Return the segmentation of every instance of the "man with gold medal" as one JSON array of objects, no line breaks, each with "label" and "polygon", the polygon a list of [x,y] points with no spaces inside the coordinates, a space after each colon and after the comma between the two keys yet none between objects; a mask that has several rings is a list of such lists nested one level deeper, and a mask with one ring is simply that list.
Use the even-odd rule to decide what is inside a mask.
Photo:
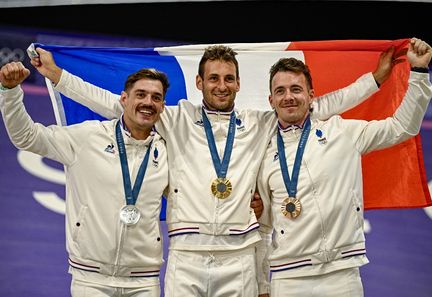
[{"label": "man with gold medal", "polygon": [[233,145],[235,134],[236,127],[235,126],[235,114],[233,110],[230,115],[230,119],[228,127],[228,130],[224,153],[222,161],[220,159],[216,146],[210,122],[203,108],[202,114],[203,116],[203,123],[210,152],[217,177],[212,183],[211,190],[214,196],[219,199],[224,199],[228,197],[231,193],[232,189],[232,185],[230,180],[226,178]]},{"label": "man with gold medal", "polygon": [[[268,286],[270,274],[270,295],[280,297],[308,296],[313,297],[329,296],[336,297],[364,297],[359,267],[368,263],[363,228],[363,198],[361,156],[370,152],[390,147],[418,134],[425,113],[432,95],[428,66],[432,55],[432,49],[426,42],[412,37],[406,50],[396,53],[393,47],[381,54],[380,62],[394,67],[406,67],[400,63],[407,59],[411,67],[407,93],[392,117],[377,121],[349,120],[336,115],[324,121],[313,118],[314,110],[309,110],[314,95],[311,74],[307,66],[301,61],[294,58],[282,58],[270,68],[270,93],[269,100],[278,117],[278,128],[267,149],[258,174],[258,188],[264,204],[264,212],[259,220],[264,240],[268,246],[260,245],[259,255],[264,257],[258,261],[258,265],[267,266],[268,272],[260,276],[266,278],[258,282],[264,286]],[[270,296],[261,293],[260,297]]]}]

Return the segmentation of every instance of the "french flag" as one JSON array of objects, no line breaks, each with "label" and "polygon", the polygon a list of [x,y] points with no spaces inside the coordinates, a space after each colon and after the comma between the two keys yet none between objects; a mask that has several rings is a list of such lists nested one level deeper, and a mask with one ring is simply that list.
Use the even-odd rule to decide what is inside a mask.
[{"label": "french flag", "polygon": [[[374,71],[381,52],[393,45],[398,50],[408,46],[409,39],[398,40],[348,40],[226,44],[234,49],[238,54],[241,88],[236,99],[237,108],[269,109],[268,97],[269,93],[269,69],[280,57],[293,57],[303,60],[311,69],[316,96],[347,86],[364,73]],[[120,94],[127,76],[141,68],[156,68],[166,73],[170,80],[170,86],[166,98],[166,105],[176,105],[179,100],[185,98],[197,104],[201,103],[202,95],[195,85],[199,61],[207,44],[152,48],[119,48],[55,46],[36,44],[45,49],[51,51],[58,65],[88,82],[115,93]],[[402,208],[424,207],[432,205],[425,172],[420,134],[396,146],[368,154],[363,157],[363,166],[365,209]],[[400,103],[407,89],[410,66],[406,61],[395,66],[389,79],[381,86],[380,90],[360,105],[341,115],[345,118],[364,119],[368,120],[383,119],[392,115]],[[47,82],[58,124],[69,125],[92,119],[104,119],[85,107],[54,91],[50,82]]]}]

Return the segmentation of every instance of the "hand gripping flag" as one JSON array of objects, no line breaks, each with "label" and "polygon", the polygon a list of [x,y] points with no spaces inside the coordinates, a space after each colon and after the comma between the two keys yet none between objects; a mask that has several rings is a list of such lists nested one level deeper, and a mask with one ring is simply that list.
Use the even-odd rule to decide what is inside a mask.
[{"label": "hand gripping flag", "polygon": [[[270,109],[268,99],[269,92],[269,67],[281,57],[295,57],[304,61],[310,68],[313,76],[315,93],[319,95],[347,86],[363,74],[374,70],[382,51],[393,45],[399,50],[407,46],[409,39],[398,40],[352,40],[226,44],[234,49],[238,54],[241,83],[241,90],[236,97],[236,107],[241,108]],[[194,103],[200,103],[203,95],[195,88],[195,79],[198,69],[198,63],[207,44],[140,49],[134,48],[103,48],[37,45],[52,52],[57,64],[61,67],[89,82],[114,93],[120,94],[125,80],[129,74],[145,67],[156,68],[167,73],[171,84],[166,97],[166,105],[174,105],[181,99],[186,98]],[[365,209],[402,208],[424,207],[432,205],[425,172],[420,134],[391,148],[373,152],[363,157],[364,194]],[[341,115],[345,118],[366,119],[366,120],[383,119],[392,115],[400,103],[408,87],[409,65],[407,61],[395,66],[389,79],[381,86],[380,90],[360,105]],[[104,119],[85,107],[54,91],[51,83],[47,82],[58,124],[68,125],[91,119]]]}]

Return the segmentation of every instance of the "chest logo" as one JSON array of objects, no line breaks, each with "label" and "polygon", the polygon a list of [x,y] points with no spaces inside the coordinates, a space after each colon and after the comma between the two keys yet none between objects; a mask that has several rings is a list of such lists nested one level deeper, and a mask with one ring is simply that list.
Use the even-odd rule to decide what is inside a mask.
[{"label": "chest logo", "polygon": [[112,143],[108,145],[107,146],[104,150],[106,152],[113,154],[115,153],[115,147],[113,143]]},{"label": "chest logo", "polygon": [[318,139],[318,143],[321,145],[323,145],[327,144],[328,141],[327,140],[322,131],[323,130],[318,129],[317,128],[315,133]]},{"label": "chest logo", "polygon": [[153,166],[157,168],[159,164],[158,157],[159,152],[158,151],[157,147],[155,147],[153,154],[153,159],[152,164],[153,162]]},{"label": "chest logo", "polygon": [[236,123],[237,129],[240,133],[241,132],[245,130],[245,127],[242,122],[241,119],[237,118],[236,117]]}]

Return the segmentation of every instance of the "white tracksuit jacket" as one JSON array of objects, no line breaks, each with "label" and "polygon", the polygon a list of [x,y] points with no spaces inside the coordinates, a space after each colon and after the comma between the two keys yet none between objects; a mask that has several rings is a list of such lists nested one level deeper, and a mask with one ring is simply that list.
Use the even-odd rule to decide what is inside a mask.
[{"label": "white tracksuit jacket", "polygon": [[158,281],[159,272],[163,261],[163,244],[159,217],[161,206],[161,198],[168,182],[168,168],[165,144],[158,134],[154,133],[144,141],[131,138],[129,133],[122,129],[126,148],[131,180],[133,186],[140,165],[148,148],[149,142],[153,139],[148,166],[136,205],[141,213],[141,218],[136,225],[126,226],[119,220],[119,211],[126,204],[123,183],[122,174],[115,134],[115,125],[118,120],[104,121],[90,121],[65,127],[54,125],[47,127],[32,121],[23,104],[23,91],[18,87],[0,93],[0,106],[4,121],[10,137],[17,148],[32,152],[64,164],[66,173],[66,238],[71,272],[75,277],[83,280],[112,286],[135,287],[145,283]]},{"label": "white tracksuit jacket", "polygon": [[[428,74],[411,72],[409,80],[409,88],[403,101],[393,116],[381,121],[343,120],[340,116],[333,116],[328,121],[312,120],[310,132],[301,164],[297,189],[297,196],[302,206],[301,214],[295,219],[289,219],[281,213],[281,204],[288,195],[283,179],[278,158],[277,137],[272,138],[259,171],[258,188],[264,203],[265,213],[260,217],[261,231],[269,233],[273,232],[273,241],[270,248],[268,259],[273,278],[286,278],[317,275],[347,268],[358,267],[367,263],[365,240],[363,229],[363,191],[361,158],[364,154],[391,146],[418,134],[425,113],[432,94],[432,90]],[[302,129],[289,129],[281,133],[284,143],[288,169],[290,178]],[[262,280],[261,286],[266,283]]]},{"label": "white tracksuit jacket", "polygon": [[[256,179],[261,161],[270,138],[276,126],[276,118],[272,111],[236,110],[236,131],[232,155],[228,170],[227,177],[232,183],[234,189],[229,197],[221,201],[214,197],[210,190],[212,182],[216,177],[202,122],[201,105],[194,105],[186,100],[181,100],[177,106],[167,106],[161,115],[161,119],[156,125],[157,130],[166,141],[169,166],[169,183],[167,217],[171,249],[192,250],[234,250],[249,246],[259,241],[258,224],[250,204],[256,185]],[[118,95],[94,86],[63,70],[62,77],[54,89],[107,118],[117,117],[122,111]],[[371,73],[367,73],[350,86],[327,95],[314,102],[315,116],[325,119],[334,114],[348,109],[362,101],[378,89]],[[225,146],[229,117],[228,113],[207,111],[220,157],[222,158]]]}]

